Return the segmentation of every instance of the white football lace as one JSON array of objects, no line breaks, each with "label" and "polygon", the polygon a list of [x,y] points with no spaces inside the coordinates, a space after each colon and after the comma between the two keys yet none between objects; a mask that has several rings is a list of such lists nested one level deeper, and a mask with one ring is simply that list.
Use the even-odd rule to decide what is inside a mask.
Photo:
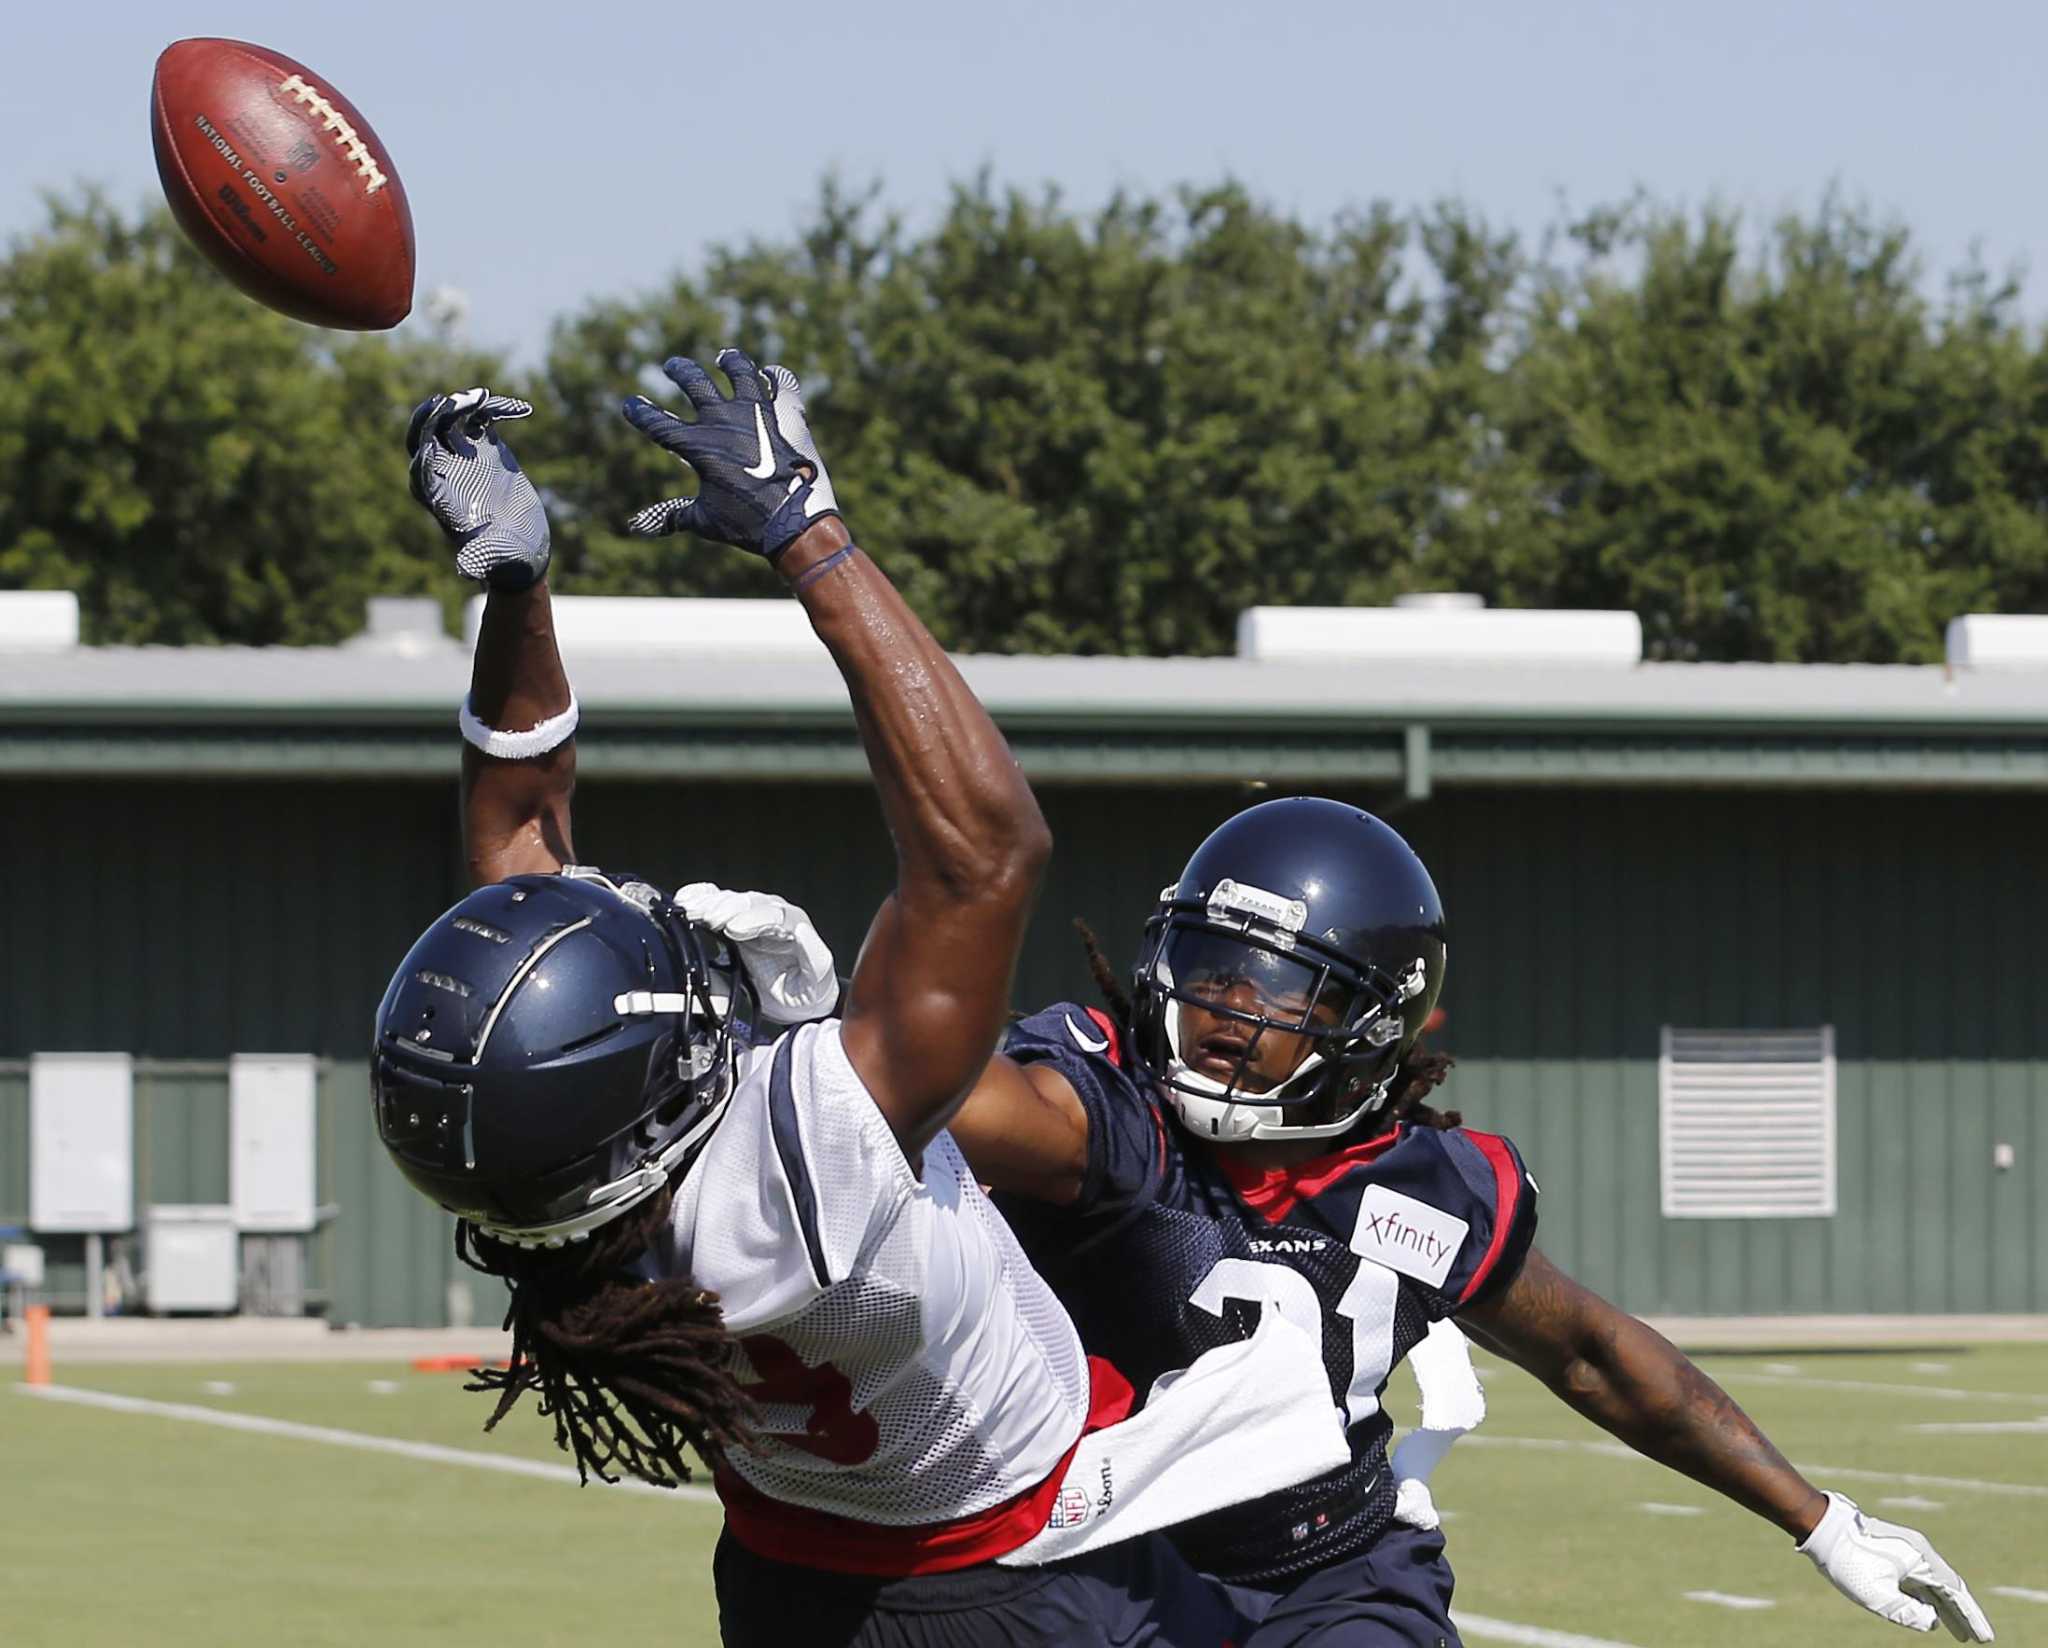
[{"label": "white football lace", "polygon": [[387,180],[367,146],[350,123],[319,90],[294,73],[281,83],[280,89],[310,108],[356,168],[365,185],[365,193],[372,194],[386,185]]}]

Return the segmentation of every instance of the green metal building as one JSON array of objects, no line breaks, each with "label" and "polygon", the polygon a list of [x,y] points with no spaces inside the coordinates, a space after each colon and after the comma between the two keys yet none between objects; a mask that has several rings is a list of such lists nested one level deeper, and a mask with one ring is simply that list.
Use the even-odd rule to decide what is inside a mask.
[{"label": "green metal building", "polygon": [[[1441,1044],[1460,1060],[1443,1100],[1520,1143],[1544,1192],[1540,1241],[1565,1267],[1637,1312],[2048,1312],[2048,670],[1755,666],[1254,655],[1210,660],[971,658],[962,663],[1040,790],[1058,844],[1019,981],[1020,1003],[1092,993],[1070,917],[1086,917],[1122,964],[1158,891],[1214,822],[1264,795],[1318,791],[1357,801],[1393,820],[1430,862],[1453,924]],[[431,1324],[496,1308],[453,1262],[443,1221],[387,1168],[369,1122],[364,1047],[377,994],[413,934],[460,893],[455,780],[466,650],[385,611],[383,628],[339,649],[0,649],[0,1226],[29,1223],[28,1058],[42,1051],[120,1050],[135,1054],[135,1203],[224,1202],[229,1054],[317,1054],[319,1229],[307,1241],[305,1306],[340,1322]],[[889,853],[837,676],[807,635],[669,652],[582,645],[564,628],[583,711],[578,856],[665,879],[776,887],[807,905],[845,958],[888,881]],[[62,1309],[85,1305],[82,1239],[48,1237],[49,1293]]]}]

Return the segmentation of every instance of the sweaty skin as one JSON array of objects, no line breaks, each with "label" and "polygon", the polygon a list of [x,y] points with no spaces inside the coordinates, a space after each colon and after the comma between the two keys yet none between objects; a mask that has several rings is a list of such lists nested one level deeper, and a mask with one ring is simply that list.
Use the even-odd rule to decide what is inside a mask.
[{"label": "sweaty skin", "polygon": [[1791,1466],[1726,1392],[1657,1332],[1569,1278],[1537,1250],[1532,1250],[1510,1285],[1459,1314],[1457,1321],[1474,1339],[1533,1374],[1573,1409],[1643,1454],[1725,1495],[1803,1542],[1828,1508],[1826,1497]]},{"label": "sweaty skin", "polygon": [[[1006,742],[940,647],[874,563],[856,552],[806,583],[805,575],[852,544],[842,521],[828,516],[808,528],[775,560],[843,674],[897,854],[897,886],[876,914],[850,984],[841,1024],[846,1053],[911,1160],[946,1122],[981,1072],[1007,1015],[1014,964],[1050,845],[1050,832]],[[504,761],[464,745],[464,846],[473,886],[522,873],[552,873],[573,860],[570,823],[575,767],[574,739],[537,758]],[[515,731],[566,710],[571,698],[544,579],[527,592],[489,594],[473,667],[472,708],[485,725]]]},{"label": "sweaty skin", "polygon": [[[463,743],[462,813],[465,860],[472,888],[489,885],[523,873],[553,873],[575,859],[570,833],[570,806],[575,784],[576,757],[574,737],[541,756],[518,760],[499,759]],[[554,634],[548,586],[544,578],[523,592],[489,592],[473,660],[471,706],[485,726],[514,732],[534,727],[568,709],[571,693]]]}]

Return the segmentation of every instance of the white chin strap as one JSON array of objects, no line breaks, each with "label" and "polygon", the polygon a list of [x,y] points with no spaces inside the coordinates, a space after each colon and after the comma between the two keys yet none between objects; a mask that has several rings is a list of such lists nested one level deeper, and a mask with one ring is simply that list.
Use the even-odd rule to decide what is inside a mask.
[{"label": "white chin strap", "polygon": [[[1169,1002],[1164,1016],[1168,1053],[1166,1099],[1184,1124],[1198,1136],[1225,1143],[1264,1139],[1315,1139],[1342,1135],[1383,1102],[1390,1078],[1364,1091],[1356,1108],[1334,1121],[1313,1126],[1288,1122],[1289,1107],[1227,1097],[1229,1085],[1192,1069],[1179,1057],[1179,1002]],[[1292,1086],[1309,1076],[1324,1062],[1321,1053],[1311,1053],[1281,1086]]]},{"label": "white chin strap", "polygon": [[1360,1119],[1383,1103],[1386,1084],[1365,1090],[1356,1108],[1334,1121],[1313,1126],[1287,1122],[1288,1107],[1222,1098],[1227,1086],[1174,1060],[1169,1060],[1165,1098],[1184,1124],[1198,1136],[1225,1143],[1264,1139],[1311,1139],[1333,1137],[1349,1131]]}]

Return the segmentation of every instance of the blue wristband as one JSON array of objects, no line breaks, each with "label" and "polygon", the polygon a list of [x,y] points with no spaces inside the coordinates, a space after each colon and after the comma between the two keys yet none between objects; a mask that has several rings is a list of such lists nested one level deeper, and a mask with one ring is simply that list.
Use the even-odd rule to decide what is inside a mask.
[{"label": "blue wristband", "polygon": [[793,592],[800,592],[858,552],[857,544],[850,543],[808,568],[794,579],[791,586]]}]

